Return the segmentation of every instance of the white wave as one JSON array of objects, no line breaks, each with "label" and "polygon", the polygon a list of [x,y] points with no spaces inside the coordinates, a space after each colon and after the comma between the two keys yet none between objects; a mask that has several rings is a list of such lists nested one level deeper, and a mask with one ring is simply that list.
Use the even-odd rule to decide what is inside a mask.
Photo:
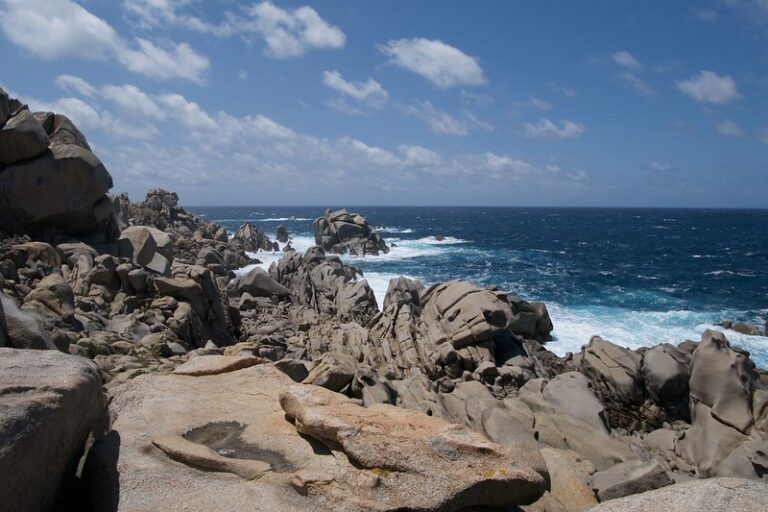
[{"label": "white wave", "polygon": [[[241,268],[234,271],[236,275],[240,275],[246,273],[255,268],[261,268],[267,271],[273,262],[277,262],[286,254],[283,250],[288,244],[280,244],[280,251],[269,251],[247,252],[248,256],[260,260],[261,263],[249,265]],[[309,248],[315,245],[314,237],[297,235],[290,237],[290,245],[298,252],[302,254]]]},{"label": "white wave", "polygon": [[727,270],[715,270],[717,271],[713,271],[704,273],[704,275],[711,276],[728,275],[732,275],[735,273],[734,272]]},{"label": "white wave", "polygon": [[385,227],[380,227],[376,228],[376,231],[383,233],[405,234],[409,234],[414,232],[414,230],[410,228],[405,228],[405,229],[394,227],[389,227],[383,226]]},{"label": "white wave", "polygon": [[314,220],[313,218],[295,217],[279,217],[275,218],[253,219],[253,221],[260,222],[275,222],[296,221],[309,221]]},{"label": "white wave", "polygon": [[413,241],[420,243],[434,245],[445,245],[462,244],[469,243],[469,241],[462,239],[450,236],[446,236],[439,240],[434,236],[427,236]]},{"label": "white wave", "polygon": [[699,341],[703,332],[707,329],[723,331],[731,343],[750,351],[758,365],[764,367],[768,364],[768,337],[760,336],[747,336],[718,326],[713,323],[726,318],[737,318],[740,312],[726,311],[718,313],[682,310],[664,311],[637,311],[603,306],[581,307],[567,307],[551,302],[546,304],[554,326],[553,336],[554,340],[546,344],[546,348],[561,356],[569,352],[577,353],[584,346],[594,334],[612,342],[632,349],[664,343],[678,344],[686,340]]}]

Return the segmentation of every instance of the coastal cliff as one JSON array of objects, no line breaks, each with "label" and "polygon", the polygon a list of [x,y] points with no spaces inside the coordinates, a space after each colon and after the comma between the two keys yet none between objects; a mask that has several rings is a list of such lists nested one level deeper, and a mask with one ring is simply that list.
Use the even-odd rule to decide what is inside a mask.
[{"label": "coastal cliff", "polygon": [[[315,221],[317,246],[302,253],[291,250],[288,232],[277,233],[279,243],[247,222],[234,234],[181,208],[177,194],[156,188],[135,204],[126,195],[109,196],[113,178],[69,119],[53,113],[35,113],[0,91],[0,405],[0,473],[4,475],[0,511],[76,509],[89,510],[449,510],[520,507],[524,511],[665,510],[674,498],[691,504],[740,494],[739,510],[768,509],[768,374],[718,331],[705,331],[701,338],[630,351],[595,335],[578,353],[559,357],[545,348],[553,327],[546,305],[460,280],[428,285],[403,277],[392,280],[381,305],[361,272],[334,254],[371,255],[390,250],[364,217],[347,211],[327,212]],[[242,271],[264,252],[280,251],[285,254],[267,270]]]}]

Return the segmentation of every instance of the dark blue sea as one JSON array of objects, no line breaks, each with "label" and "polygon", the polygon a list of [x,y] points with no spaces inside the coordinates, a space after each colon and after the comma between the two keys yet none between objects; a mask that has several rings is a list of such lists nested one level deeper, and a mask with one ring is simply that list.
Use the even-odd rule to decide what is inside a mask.
[{"label": "dark blue sea", "polygon": [[[517,208],[361,207],[347,209],[363,214],[395,248],[386,256],[342,259],[361,268],[381,304],[390,278],[401,275],[419,279],[426,284],[460,278],[482,285],[493,285],[526,299],[546,302],[554,323],[554,339],[547,347],[560,354],[578,350],[595,334],[632,348],[666,342],[679,343],[687,339],[699,339],[702,331],[723,320],[741,321],[762,326],[768,317],[768,210]],[[284,224],[294,238],[293,246],[301,251],[314,244],[311,221],[324,212],[321,207],[191,207],[192,211],[233,231],[244,221],[251,221],[273,237],[276,226]],[[768,339],[725,331],[731,342],[749,351],[761,367],[768,367]],[[266,267],[281,254],[258,254]]]}]

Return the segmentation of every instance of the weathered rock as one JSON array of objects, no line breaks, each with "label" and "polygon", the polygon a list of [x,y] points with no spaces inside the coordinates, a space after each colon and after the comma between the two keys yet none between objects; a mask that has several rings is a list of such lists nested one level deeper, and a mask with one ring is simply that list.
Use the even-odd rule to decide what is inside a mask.
[{"label": "weathered rock", "polygon": [[545,460],[550,475],[551,487],[549,492],[567,512],[583,512],[596,505],[597,501],[591,489],[586,483],[588,476],[584,471],[579,468],[573,456],[567,451],[545,447],[541,449],[541,453]]},{"label": "weathered rock", "polygon": [[42,320],[34,313],[22,311],[12,299],[0,291],[0,302],[2,306],[0,313],[0,326],[5,333],[6,343],[12,347],[22,349],[55,350],[57,348],[44,329]]},{"label": "weathered rock", "polygon": [[47,235],[51,233],[80,234],[98,234],[110,241],[116,236],[111,202],[105,194],[112,186],[112,178],[95,155],[82,147],[72,144],[54,145],[39,157],[9,165],[0,174],[0,188],[3,192],[0,204],[0,228],[10,232]]},{"label": "weathered rock", "polygon": [[49,142],[48,137],[41,126],[34,117],[28,108],[25,107],[15,112],[4,124],[0,126],[0,164],[8,165],[34,158],[44,153],[48,148]]},{"label": "weathered rock", "polygon": [[247,273],[240,276],[232,283],[232,287],[236,291],[237,295],[249,294],[253,297],[270,297],[275,296],[279,298],[286,298],[290,295],[290,291],[274,279],[266,272],[262,269],[257,267]]},{"label": "weathered rock", "polygon": [[255,227],[252,223],[246,222],[241,225],[235,233],[231,241],[232,246],[245,251],[256,252],[260,250],[269,251],[275,251],[279,250],[278,244],[270,240],[268,236]]},{"label": "weathered rock", "polygon": [[171,265],[174,255],[172,241],[168,234],[158,229],[147,226],[130,226],[121,233],[119,239],[122,243],[120,245],[120,255],[129,258],[138,265],[164,276],[171,276]]},{"label": "weathered rock", "polygon": [[[342,395],[320,388],[303,385],[294,385],[280,393],[280,402],[287,415],[295,420],[298,431],[324,442],[339,445],[348,456],[363,468],[384,473],[382,485],[389,493],[380,497],[386,504],[386,508],[401,508],[455,510],[469,506],[507,506],[533,502],[544,492],[544,478],[528,465],[528,461],[513,458],[500,446],[490,442],[475,432],[414,411],[400,409],[386,404],[377,404],[367,408],[361,407]],[[439,475],[450,475],[451,479],[444,479]]]},{"label": "weathered rock", "polygon": [[25,298],[26,303],[36,301],[42,304],[55,315],[60,318],[66,320],[73,319],[75,311],[74,306],[74,295],[71,287],[61,275],[57,273],[52,273],[42,279],[30,293]]},{"label": "weathered rock", "polygon": [[86,359],[53,351],[45,352],[0,348],[0,458],[0,472],[2,476],[2,498],[0,502],[0,512],[32,512],[52,509],[59,493],[74,475],[88,436],[92,434],[99,436],[103,427],[100,422],[106,415],[106,402],[101,389],[101,379],[97,366]]},{"label": "weathered rock", "polygon": [[282,225],[279,225],[276,229],[276,238],[278,242],[283,243],[287,243],[289,239],[289,235],[288,231],[286,227]]},{"label": "weathered rock", "polygon": [[314,222],[315,243],[327,251],[338,254],[349,254],[362,256],[369,255],[377,255],[381,252],[388,253],[389,249],[385,242],[372,226],[359,214],[351,214],[342,209],[334,212],[327,210],[323,217],[317,218]]},{"label": "weathered rock", "polygon": [[589,512],[698,512],[702,511],[713,512],[751,512],[768,509],[768,485],[754,481],[731,478],[711,478],[681,483],[619,499],[609,501],[592,508]]},{"label": "weathered rock", "polygon": [[81,147],[91,152],[91,149],[85,137],[69,118],[63,115],[50,112],[35,112],[34,116],[44,129],[50,141],[50,145],[58,145],[73,144]]},{"label": "weathered rock", "polygon": [[234,371],[260,364],[266,361],[262,358],[250,355],[239,355],[235,356],[223,355],[212,355],[208,356],[196,357],[177,367],[173,372],[176,375],[200,376],[207,375],[215,375]]},{"label": "weathered rock", "polygon": [[622,497],[664,487],[673,483],[662,466],[658,462],[628,461],[614,466],[605,470],[597,472],[592,476],[592,485],[599,499],[603,501]]},{"label": "weathered rock", "polygon": [[530,303],[513,296],[507,296],[506,300],[512,307],[514,315],[512,322],[510,326],[511,331],[518,335],[542,341],[549,340],[553,326],[545,304],[540,302],[536,302]]}]

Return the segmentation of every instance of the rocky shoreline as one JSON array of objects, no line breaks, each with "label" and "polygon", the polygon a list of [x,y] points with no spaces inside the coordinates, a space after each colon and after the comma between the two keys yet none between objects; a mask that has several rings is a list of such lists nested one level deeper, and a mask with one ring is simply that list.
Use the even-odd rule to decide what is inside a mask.
[{"label": "rocky shoreline", "polygon": [[[274,241],[248,222],[231,234],[181,208],[177,194],[156,188],[135,204],[126,195],[111,196],[112,179],[79,130],[64,115],[33,112],[0,90],[0,436],[1,512],[51,510],[135,511],[142,510],[500,510],[549,511],[670,510],[700,510],[701,504],[728,504],[711,510],[768,510],[768,374],[717,331],[706,331],[700,339],[630,351],[595,335],[578,353],[559,358],[545,347],[553,327],[546,306],[460,280],[426,286],[405,278],[392,279],[383,304],[379,304],[360,270],[344,263],[335,254],[372,255],[390,250],[366,219],[344,210],[326,213],[314,222],[317,246],[301,254],[290,249],[290,234],[279,228]],[[278,264],[236,275],[260,251],[279,251],[285,251]]]}]

